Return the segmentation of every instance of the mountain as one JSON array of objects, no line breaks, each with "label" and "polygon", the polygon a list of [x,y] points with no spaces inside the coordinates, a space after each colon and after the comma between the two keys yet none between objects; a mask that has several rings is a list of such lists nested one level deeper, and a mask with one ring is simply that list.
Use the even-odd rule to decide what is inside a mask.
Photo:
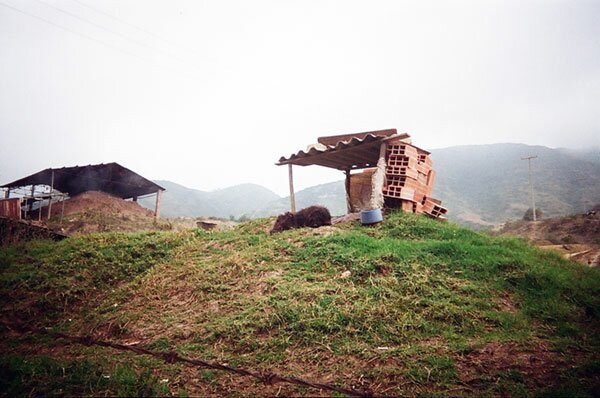
[{"label": "mountain", "polygon": [[539,157],[531,161],[536,205],[549,217],[578,213],[600,201],[600,161],[593,161],[593,156],[587,152],[562,149],[553,149],[541,146],[530,146],[522,144],[493,144],[492,145],[460,146],[433,150],[431,157],[437,174],[433,196],[440,198],[449,210],[450,218],[460,223],[482,226],[501,223],[510,219],[520,219],[530,205],[530,197],[527,161],[521,160],[522,157],[534,155]]},{"label": "mountain", "polygon": [[[311,187],[295,193],[296,208],[301,209],[313,205],[319,205],[327,207],[332,215],[345,215],[347,210],[346,204],[344,182],[342,181],[337,181]],[[252,218],[265,217],[280,214],[290,210],[290,198],[287,196],[268,203],[251,214]]]},{"label": "mountain", "polygon": [[[541,146],[530,146],[522,144],[492,144],[485,145],[461,146],[432,150],[432,162],[437,173],[433,196],[442,200],[445,207],[449,208],[449,218],[456,222],[478,228],[496,225],[510,219],[521,219],[530,204],[527,162],[520,159],[525,156],[538,155],[532,162],[536,205],[548,217],[562,216],[581,212],[600,202],[600,150],[553,149]],[[276,215],[289,210],[289,197],[282,198],[266,188],[253,184],[245,184],[211,192],[206,192],[187,188],[169,181],[155,181],[167,189],[162,198],[161,213],[167,217],[184,216],[215,216],[224,218],[246,216],[253,218]],[[296,205],[298,209],[317,204],[327,207],[333,215],[341,215],[346,213],[346,200],[343,180],[307,188],[296,193]],[[139,201],[146,207],[154,208],[154,197]]]},{"label": "mountain", "polygon": [[[161,197],[161,215],[168,217],[189,217],[210,216],[228,218],[232,216],[236,218],[253,213],[261,204],[270,202],[279,199],[278,195],[264,187],[256,184],[242,184],[215,191],[208,192],[189,188],[170,181],[158,180],[154,182],[166,188]],[[138,200],[141,205],[154,210],[155,200],[152,196]]]}]

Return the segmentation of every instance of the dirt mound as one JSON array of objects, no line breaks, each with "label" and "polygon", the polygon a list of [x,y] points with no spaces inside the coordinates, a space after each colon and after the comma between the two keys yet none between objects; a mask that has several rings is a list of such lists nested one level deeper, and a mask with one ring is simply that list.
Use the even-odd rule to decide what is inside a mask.
[{"label": "dirt mound", "polygon": [[600,211],[593,214],[583,214],[559,218],[547,219],[535,222],[523,221],[507,222],[498,232],[499,234],[521,236],[535,245],[545,249],[550,249],[560,252],[565,258],[593,266],[600,265]]},{"label": "dirt mound", "polygon": [[54,203],[52,208],[51,217],[47,224],[51,228],[67,234],[113,231],[137,231],[159,229],[170,229],[170,224],[165,221],[155,221],[153,212],[132,201],[127,201],[103,192],[88,191],[64,201],[64,212],[62,202]]},{"label": "dirt mound", "polygon": [[[132,201],[127,201],[103,192],[95,191],[87,191],[71,198],[64,202],[64,214],[65,216],[93,210],[99,210],[111,213],[119,213],[125,215],[135,215],[140,216],[153,217],[153,212],[141,206],[137,203]],[[60,217],[62,210],[62,203],[53,203],[52,217]]]}]

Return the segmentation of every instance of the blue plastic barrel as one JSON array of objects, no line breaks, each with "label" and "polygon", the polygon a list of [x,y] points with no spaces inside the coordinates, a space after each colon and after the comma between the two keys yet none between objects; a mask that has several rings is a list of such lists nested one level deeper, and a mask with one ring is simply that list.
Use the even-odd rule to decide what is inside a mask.
[{"label": "blue plastic barrel", "polygon": [[383,218],[381,209],[375,209],[371,210],[362,210],[360,213],[360,218],[361,224],[365,225],[378,223],[383,221]]}]

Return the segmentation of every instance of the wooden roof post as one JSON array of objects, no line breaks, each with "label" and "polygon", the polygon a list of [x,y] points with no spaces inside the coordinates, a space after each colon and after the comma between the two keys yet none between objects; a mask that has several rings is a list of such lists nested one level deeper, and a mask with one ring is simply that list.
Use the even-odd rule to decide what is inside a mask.
[{"label": "wooden roof post", "polygon": [[377,164],[377,168],[372,177],[372,186],[371,201],[370,205],[371,209],[381,209],[384,205],[383,188],[385,180],[386,166],[386,158],[385,160],[387,145],[383,141],[380,147],[379,158]]},{"label": "wooden roof post", "polygon": [[35,194],[35,185],[32,184],[31,189],[31,199],[29,202],[26,198],[25,205],[25,218],[27,221],[27,216],[29,211],[33,211],[33,204],[35,200],[34,198]]},{"label": "wooden roof post", "polygon": [[155,220],[159,219],[160,215],[160,199],[162,190],[157,190],[156,195],[155,209],[154,216]]},{"label": "wooden roof post", "polygon": [[295,213],[296,211],[295,196],[293,184],[293,176],[292,165],[290,162],[288,165],[289,182],[290,196],[291,213]]},{"label": "wooden roof post", "polygon": [[349,214],[353,212],[353,211],[350,194],[350,186],[351,182],[350,171],[349,169],[344,171],[345,175],[345,189],[346,195],[347,213]]},{"label": "wooden roof post", "polygon": [[62,226],[63,219],[64,215],[65,201],[65,195],[63,192],[62,197],[62,204],[60,220],[60,226]]},{"label": "wooden roof post", "polygon": [[50,195],[48,211],[47,216],[47,220],[49,220],[51,216],[52,204],[52,198],[54,187],[54,170],[52,170],[51,180]]}]

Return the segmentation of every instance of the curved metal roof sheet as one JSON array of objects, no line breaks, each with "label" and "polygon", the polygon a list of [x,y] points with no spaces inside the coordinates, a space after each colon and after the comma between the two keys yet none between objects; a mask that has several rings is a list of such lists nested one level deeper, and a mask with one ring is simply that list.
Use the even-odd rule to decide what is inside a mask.
[{"label": "curved metal roof sheet", "polygon": [[95,190],[105,192],[121,198],[137,197],[154,193],[160,190],[165,191],[163,187],[116,163],[55,168],[49,168],[12,182],[2,185],[3,188],[14,188],[32,185],[54,185],[54,189],[73,196],[86,191]]},{"label": "curved metal roof sheet", "polygon": [[314,164],[344,170],[357,169],[375,166],[379,157],[379,143],[392,139],[401,139],[408,138],[409,134],[378,135],[374,133],[361,133],[346,140],[337,142],[335,145],[320,145],[320,147],[314,146],[307,151],[301,150],[287,158],[283,156],[279,159],[277,165],[291,164],[305,166]]}]

